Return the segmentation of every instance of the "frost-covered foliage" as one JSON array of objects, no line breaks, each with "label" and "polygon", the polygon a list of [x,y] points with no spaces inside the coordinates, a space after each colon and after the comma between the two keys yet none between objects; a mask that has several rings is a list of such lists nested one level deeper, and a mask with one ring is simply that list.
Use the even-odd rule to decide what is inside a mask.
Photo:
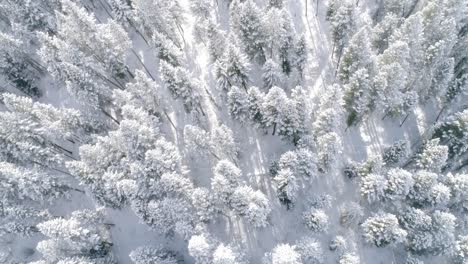
[{"label": "frost-covered foliage", "polygon": [[132,251],[129,256],[133,263],[138,264],[149,264],[153,263],[170,264],[176,264],[177,260],[175,256],[172,252],[165,250],[160,247],[142,246]]},{"label": "frost-covered foliage", "polygon": [[287,244],[278,244],[272,251],[271,253],[267,253],[264,258],[263,263],[266,264],[298,264],[302,263],[301,260],[301,256],[298,252],[296,248],[296,246],[294,246]]},{"label": "frost-covered foliage", "polygon": [[368,1],[352,0],[306,1],[260,0],[2,0],[0,6],[0,263],[71,264],[148,263],[265,264],[330,263],[352,264],[389,262],[414,264],[465,263],[467,258],[468,162],[468,118],[466,106],[468,86],[468,6],[466,0],[390,0]]},{"label": "frost-covered foliage", "polygon": [[323,210],[319,209],[312,209],[303,213],[303,220],[305,225],[311,230],[315,232],[322,232],[326,231],[329,227],[329,219],[327,215]]},{"label": "frost-covered foliage", "polygon": [[300,255],[303,263],[317,264],[323,263],[324,258],[323,254],[323,250],[322,247],[318,241],[310,237],[303,237],[296,243],[296,247],[297,253],[298,251]]},{"label": "frost-covered foliage", "polygon": [[41,254],[43,259],[48,263],[58,263],[74,257],[82,257],[91,262],[92,258],[95,261],[105,261],[108,263],[113,263],[111,249],[112,244],[110,240],[110,234],[105,224],[102,209],[96,211],[86,210],[73,212],[70,217],[66,219],[58,218],[41,223],[37,227],[42,234],[49,238],[42,241],[37,245],[37,249]]},{"label": "frost-covered foliage", "polygon": [[386,213],[381,213],[367,219],[362,225],[365,240],[369,243],[374,245],[378,247],[383,247],[392,244],[396,244],[401,243],[405,241],[407,235],[406,231],[399,227],[399,223],[397,217],[394,215]]},{"label": "frost-covered foliage", "polygon": [[445,165],[447,161],[448,157],[448,147],[439,144],[440,140],[436,138],[427,142],[423,147],[421,152],[417,158],[417,164],[419,168],[424,169],[435,172],[440,172]]},{"label": "frost-covered foliage", "polygon": [[339,259],[338,263],[341,264],[357,264],[362,262],[360,262],[360,258],[357,254],[353,253],[344,253]]},{"label": "frost-covered foliage", "polygon": [[387,164],[397,164],[405,159],[408,154],[408,143],[405,141],[398,141],[393,144],[385,149],[383,155],[383,161]]},{"label": "frost-covered foliage", "polygon": [[202,234],[203,235],[195,235],[191,237],[188,243],[188,250],[190,255],[195,259],[196,263],[205,264],[207,264],[212,263],[213,253],[215,249],[214,240],[213,242],[211,238],[209,238]]}]

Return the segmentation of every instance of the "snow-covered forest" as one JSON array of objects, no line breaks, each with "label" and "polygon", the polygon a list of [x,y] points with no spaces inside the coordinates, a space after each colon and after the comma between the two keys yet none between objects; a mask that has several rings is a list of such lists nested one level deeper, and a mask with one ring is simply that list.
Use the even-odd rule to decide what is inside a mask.
[{"label": "snow-covered forest", "polygon": [[467,264],[468,259],[468,0],[0,0],[0,263],[71,264],[135,263],[140,264],[329,264]]}]

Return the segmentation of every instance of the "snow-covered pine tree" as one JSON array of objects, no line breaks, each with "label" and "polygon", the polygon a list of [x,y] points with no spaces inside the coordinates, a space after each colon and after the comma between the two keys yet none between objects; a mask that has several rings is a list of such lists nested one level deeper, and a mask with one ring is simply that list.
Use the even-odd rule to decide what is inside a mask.
[{"label": "snow-covered pine tree", "polygon": [[273,248],[272,252],[266,253],[263,259],[263,263],[266,264],[298,264],[302,263],[301,260],[301,256],[298,252],[295,245],[285,244],[278,244]]},{"label": "snow-covered pine tree", "polygon": [[175,67],[180,66],[183,60],[182,52],[180,48],[175,45],[173,41],[164,35],[158,32],[154,32],[153,36],[151,40],[151,44],[157,49],[157,53],[159,58],[172,65]]},{"label": "snow-covered pine tree", "polygon": [[114,90],[113,98],[115,103],[120,107],[122,107],[127,104],[131,105],[137,108],[141,108],[147,111],[153,115],[160,115],[161,107],[162,107],[160,89],[161,89],[158,83],[149,78],[146,73],[140,70],[135,70],[135,77],[133,82],[127,83],[125,90]]},{"label": "snow-covered pine tree", "polygon": [[216,248],[213,253],[213,264],[246,264],[249,262],[245,261],[244,257],[239,251],[237,248],[221,243]]},{"label": "snow-covered pine tree", "polygon": [[268,224],[267,220],[271,211],[270,204],[267,198],[262,192],[258,190],[254,191],[250,186],[240,186],[235,189],[231,197],[230,204],[234,211],[240,215],[245,217],[249,223],[256,227],[264,227]]},{"label": "snow-covered pine tree", "polygon": [[449,150],[449,159],[453,158],[464,153],[468,150],[468,109],[463,111],[458,112],[447,118],[447,120],[437,125],[433,134],[433,138],[439,138],[441,144],[448,146]]},{"label": "snow-covered pine tree", "polygon": [[368,35],[369,35],[369,28],[365,27],[354,35],[344,52],[341,64],[339,70],[339,76],[344,84],[344,106],[348,114],[347,123],[348,127],[354,124],[363,118],[373,109],[374,91],[372,83],[373,77],[375,73],[375,63],[374,52],[371,47]]},{"label": "snow-covered pine tree", "polygon": [[382,54],[377,57],[377,66],[378,72],[376,75],[374,80],[377,94],[382,104],[385,115],[396,116],[404,114],[416,104],[418,97],[417,93],[409,87],[408,75],[409,69],[408,71],[409,63],[408,65],[409,51],[408,44],[402,41],[397,41],[390,44],[389,48]]},{"label": "snow-covered pine tree", "polygon": [[238,21],[233,20],[233,25],[231,26],[236,33],[239,37],[241,42],[245,48],[245,51],[252,61],[254,59],[262,63],[265,61],[265,43],[266,39],[264,27],[260,9],[253,0],[246,0],[239,4],[236,16],[237,16]]},{"label": "snow-covered pine tree", "polygon": [[392,41],[390,39],[397,29],[399,29],[404,20],[402,17],[400,17],[393,13],[389,13],[378,23],[372,28],[371,34],[371,38],[372,44],[376,51],[380,54],[386,50],[389,46]]},{"label": "snow-covered pine tree", "polygon": [[55,168],[61,164],[65,156],[55,144],[48,138],[47,134],[42,127],[33,117],[17,112],[10,112],[4,111],[0,113],[0,156],[3,161],[12,162],[16,164],[33,165],[49,168]]},{"label": "snow-covered pine tree", "polygon": [[225,51],[226,41],[226,33],[220,29],[218,24],[212,20],[209,20],[208,23],[207,29],[208,47],[208,51],[210,55],[211,61],[214,62],[220,59],[223,55]]},{"label": "snow-covered pine tree", "polygon": [[192,203],[200,220],[204,222],[209,221],[214,218],[219,211],[216,204],[216,198],[207,188],[201,187],[199,188],[195,188],[191,194],[192,198]]},{"label": "snow-covered pine tree", "polygon": [[281,125],[281,119],[285,108],[287,108],[288,100],[287,96],[283,89],[275,86],[271,88],[264,98],[262,105],[263,119],[267,127],[273,126],[273,130],[272,135],[274,135],[276,131],[278,125]]},{"label": "snow-covered pine tree", "polygon": [[239,48],[237,39],[234,34],[230,34],[228,40],[226,48],[222,57],[217,61],[215,70],[218,86],[221,90],[229,91],[231,86],[236,85],[247,89],[247,85],[249,81],[249,77],[250,65],[247,58]]},{"label": "snow-covered pine tree", "polygon": [[304,79],[303,78],[305,66],[307,62],[308,56],[308,52],[307,45],[304,34],[301,34],[296,40],[294,44],[294,50],[292,58],[292,65],[297,71],[300,77],[300,80]]},{"label": "snow-covered pine tree", "polygon": [[127,51],[131,48],[131,43],[124,29],[114,21],[103,24],[96,23],[95,19],[83,8],[68,0],[62,0],[62,11],[57,13],[57,34],[52,36],[42,32],[38,35],[42,46],[38,54],[53,77],[65,83],[71,94],[77,96],[78,101],[83,100],[95,108],[100,108],[107,105],[111,100],[111,88],[123,88],[121,81],[127,78],[127,68],[125,64]]},{"label": "snow-covered pine tree", "polygon": [[43,71],[42,67],[31,54],[27,52],[32,50],[31,44],[30,46],[22,40],[12,35],[2,32],[0,35],[0,73],[15,87],[25,94],[36,97],[40,96],[41,92],[38,87],[38,82]]},{"label": "snow-covered pine tree", "polygon": [[407,235],[406,231],[399,227],[399,223],[397,218],[395,215],[387,213],[380,213],[376,215],[368,218],[362,225],[363,231],[363,235],[365,239],[368,243],[372,244],[378,247],[384,247],[388,245],[401,243],[405,241]]},{"label": "snow-covered pine tree", "polygon": [[314,232],[324,232],[328,230],[330,224],[329,222],[329,218],[325,212],[321,209],[317,209],[313,208],[303,213],[303,221],[307,228],[308,228]]},{"label": "snow-covered pine tree", "polygon": [[413,202],[420,205],[427,205],[430,201],[430,195],[431,191],[438,181],[438,174],[421,170],[413,173],[413,178],[414,184],[408,196],[409,200]]},{"label": "snow-covered pine tree", "polygon": [[373,173],[371,173],[361,178],[360,186],[360,190],[361,196],[367,200],[367,202],[371,203],[379,201],[384,197],[384,195],[386,184],[385,177],[381,175]]},{"label": "snow-covered pine tree", "polygon": [[176,256],[173,252],[166,250],[161,247],[145,246],[141,246],[131,252],[129,256],[133,263],[138,264],[164,263],[165,264],[176,264],[177,262]]},{"label": "snow-covered pine tree", "polygon": [[355,254],[357,253],[346,253],[339,257],[338,264],[357,264],[361,263],[361,261],[359,255]]},{"label": "snow-covered pine tree", "polygon": [[405,170],[399,168],[390,169],[387,173],[385,187],[385,191],[384,189],[386,199],[395,200],[404,200],[409,193],[413,186],[414,182],[413,178],[411,173]]},{"label": "snow-covered pine tree", "polygon": [[155,32],[159,32],[171,40],[176,46],[181,47],[181,42],[180,38],[183,34],[181,26],[185,20],[182,7],[180,5],[179,1],[172,1],[168,2],[163,0],[136,0],[131,2],[133,8],[135,13],[135,19],[143,25],[145,35],[152,36]]},{"label": "snow-covered pine tree", "polygon": [[416,161],[417,167],[424,170],[428,170],[436,173],[441,171],[441,170],[446,164],[448,157],[448,147],[439,144],[440,140],[439,138],[435,138],[426,142],[422,147],[421,152],[417,156]]},{"label": "snow-covered pine tree", "polygon": [[104,224],[104,214],[103,209],[98,209],[97,211],[85,210],[73,212],[67,219],[59,218],[53,219],[39,224],[38,228],[40,232],[49,238],[38,243],[37,250],[41,253],[43,260],[49,263],[57,263],[60,261],[75,257],[82,257],[90,261],[102,261],[108,263],[115,263],[111,251],[112,243],[110,237],[110,232]]},{"label": "snow-covered pine tree", "polygon": [[246,122],[249,118],[249,101],[248,94],[242,89],[236,86],[232,86],[229,92],[228,93],[228,102],[229,114],[235,119],[242,123],[242,124]]},{"label": "snow-covered pine tree", "polygon": [[201,89],[199,83],[191,79],[191,75],[185,68],[178,66],[175,67],[171,65],[163,60],[160,61],[161,71],[161,76],[172,95],[175,99],[182,98],[185,109],[189,112],[195,109],[197,111],[201,110],[199,90]]},{"label": "snow-covered pine tree", "polygon": [[286,169],[281,169],[273,179],[276,184],[277,194],[280,202],[284,204],[289,208],[294,205],[296,201],[299,189],[299,185],[297,177],[293,173],[289,168],[284,168]]},{"label": "snow-covered pine tree", "polygon": [[[1,97],[5,107],[20,118],[30,119],[33,122],[40,126],[45,137],[49,140],[56,142],[62,140],[67,140],[74,143],[76,139],[86,137],[85,133],[97,133],[104,129],[104,125],[100,122],[89,117],[77,110],[69,108],[60,108],[47,104],[35,102],[30,98],[7,93],[3,93]],[[60,147],[57,143],[57,148],[61,148]]]},{"label": "snow-covered pine tree", "polygon": [[324,258],[323,253],[323,249],[320,243],[320,242],[313,238],[308,236],[306,236],[297,241],[296,246],[297,251],[301,256],[302,262],[305,263],[316,264],[323,263]]},{"label": "snow-covered pine tree", "polygon": [[368,27],[364,27],[357,32],[351,39],[349,44],[344,51],[342,61],[339,67],[339,76],[342,82],[348,83],[354,73],[362,68],[366,69],[368,74],[372,76],[374,69],[374,52],[370,44],[369,35],[370,30]]},{"label": "snow-covered pine tree", "polygon": [[327,11],[327,19],[331,25],[331,30],[333,42],[333,48],[332,52],[340,58],[343,50],[346,45],[356,29],[356,18],[355,5],[354,1],[348,0],[344,1],[334,1],[329,5],[329,9]]},{"label": "snow-covered pine tree", "polygon": [[248,89],[248,109],[249,117],[256,126],[261,127],[265,127],[266,125],[265,116],[263,108],[264,101],[266,95],[257,87],[253,86]]},{"label": "snow-covered pine tree", "polygon": [[208,264],[212,263],[213,256],[213,252],[215,249],[215,243],[212,238],[208,237],[204,234],[196,235],[192,236],[188,242],[188,250],[190,255],[195,259],[196,263],[204,264]]},{"label": "snow-covered pine tree", "polygon": [[288,76],[291,71],[292,65],[291,61],[293,53],[294,44],[295,38],[294,39],[295,32],[289,12],[283,8],[271,7],[273,8],[269,8],[263,19],[263,23],[265,32],[265,45],[264,52],[266,53],[266,57],[270,59],[277,60],[282,72]]},{"label": "snow-covered pine tree", "polygon": [[239,185],[241,181],[241,170],[228,160],[222,160],[217,163],[214,169],[214,175],[211,181],[211,188],[214,193],[219,201],[224,204],[230,204],[231,197],[235,190]]},{"label": "snow-covered pine tree", "polygon": [[262,70],[263,72],[262,76],[264,87],[265,89],[269,89],[275,86],[277,86],[281,84],[283,79],[282,73],[280,68],[278,64],[274,61],[272,59],[268,59],[263,66]]},{"label": "snow-covered pine tree", "polygon": [[390,146],[384,149],[382,156],[383,161],[388,165],[393,165],[398,164],[403,161],[407,157],[409,152],[408,147],[408,142],[405,140],[401,140],[395,142]]},{"label": "snow-covered pine tree", "polygon": [[466,210],[468,207],[468,174],[464,173],[457,174],[453,174],[449,173],[446,177],[445,183],[449,188],[451,192],[451,203],[454,208],[463,208]]},{"label": "snow-covered pine tree", "polygon": [[317,173],[317,158],[315,154],[309,150],[305,148],[300,148],[293,151],[289,151],[282,154],[278,163],[279,168],[280,170],[285,169],[289,169],[298,177],[305,179],[314,179],[318,176]]},{"label": "snow-covered pine tree", "polygon": [[231,129],[225,125],[221,124],[221,125],[213,127],[210,133],[210,144],[211,152],[216,154],[217,157],[221,158],[225,158],[233,161],[237,161],[238,152],[238,148],[235,141],[233,133]]}]

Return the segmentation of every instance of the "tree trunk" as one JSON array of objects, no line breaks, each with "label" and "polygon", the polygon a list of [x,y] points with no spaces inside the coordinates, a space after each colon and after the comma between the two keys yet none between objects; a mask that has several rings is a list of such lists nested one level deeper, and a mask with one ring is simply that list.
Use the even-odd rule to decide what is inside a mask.
[{"label": "tree trunk", "polygon": [[274,122],[272,135],[275,135],[276,129],[277,124],[275,123]]},{"label": "tree trunk", "polygon": [[318,10],[319,4],[319,0],[316,0],[316,9],[315,16],[318,16]]},{"label": "tree trunk", "polygon": [[399,127],[403,127],[402,126],[406,121],[410,114],[411,113],[408,113],[402,122],[399,126]]},{"label": "tree trunk", "polygon": [[438,114],[434,123],[434,124],[437,123],[442,114],[446,107],[445,105],[444,107],[442,107]]},{"label": "tree trunk", "polygon": [[101,110],[104,114],[105,115],[107,116],[117,124],[120,125],[120,122],[109,113],[105,110],[101,108]]},{"label": "tree trunk", "polygon": [[131,48],[132,52],[136,57],[147,73],[153,81],[156,81],[152,74],[151,74],[149,70],[140,58],[133,48],[132,49]]},{"label": "tree trunk", "polygon": [[173,127],[176,132],[177,130],[177,129],[175,125],[165,110],[163,110],[163,112],[166,117],[170,123],[172,127]]}]

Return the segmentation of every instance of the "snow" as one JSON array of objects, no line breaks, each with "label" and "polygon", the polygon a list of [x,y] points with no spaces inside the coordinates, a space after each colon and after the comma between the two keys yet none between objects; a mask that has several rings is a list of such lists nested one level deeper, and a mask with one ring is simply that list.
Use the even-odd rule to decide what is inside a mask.
[{"label": "snow", "polygon": [[[242,246],[251,263],[260,263],[266,252],[271,252],[279,244],[285,243],[294,244],[305,235],[315,237],[324,249],[325,263],[336,263],[337,254],[327,249],[330,242],[337,234],[346,237],[347,241],[357,242],[352,247],[362,260],[372,260],[366,263],[400,263],[394,253],[403,251],[392,248],[373,248],[361,242],[359,229],[345,229],[340,224],[340,210],[348,201],[357,201],[359,197],[356,184],[343,176],[341,170],[335,169],[310,182],[306,182],[299,195],[299,202],[290,211],[279,202],[272,177],[268,174],[271,163],[278,160],[283,153],[295,147],[266,131],[241,124],[230,117],[221,91],[217,89],[207,48],[203,43],[196,43],[192,33],[195,19],[189,12],[189,0],[181,0],[180,4],[186,12],[186,21],[183,26],[185,65],[192,75],[200,81],[204,89],[200,90],[205,116],[194,117],[186,113],[180,100],[173,100],[167,89],[163,89],[168,114],[177,129],[165,122],[161,130],[168,140],[173,141],[184,155],[184,163],[190,171],[189,175],[197,187],[209,187],[216,160],[211,158],[195,159],[184,151],[183,129],[186,124],[196,124],[208,131],[221,123],[231,128],[240,150],[240,157],[236,164],[242,171],[242,180],[256,190],[261,190],[267,197],[273,209],[266,228],[256,228],[232,211],[219,217],[207,226],[210,232],[217,240],[227,244],[233,242]],[[358,127],[351,127],[340,132],[344,148],[342,154],[338,155],[337,168],[341,167],[350,161],[365,161],[370,155],[383,153],[384,148],[401,139],[411,141],[413,149],[420,143],[426,132],[435,121],[439,108],[435,101],[415,109],[402,125],[403,120],[386,118],[380,113],[374,113]],[[318,100],[327,92],[327,87],[336,82],[335,72],[336,58],[332,58],[332,42],[328,34],[329,30],[325,17],[328,1],[310,0],[289,0],[287,5],[297,32],[304,33],[310,50],[304,83],[308,90],[308,100],[317,106]],[[187,242],[179,237],[169,238],[149,228],[127,207],[121,210],[107,209],[107,219],[110,224],[113,245],[112,250],[120,263],[130,263],[129,253],[140,246],[161,244],[182,254],[186,263],[194,263],[193,258],[188,255]],[[314,233],[303,224],[302,214],[311,208],[310,199],[327,193],[333,197],[331,204],[323,209],[329,218],[330,232]],[[154,77],[159,81],[159,61],[154,50],[146,45],[133,31],[131,35],[134,53],[129,52],[127,62],[132,68],[145,70],[135,56],[139,56]],[[58,87],[46,78],[42,84],[46,92],[40,100],[54,105],[77,108],[81,107],[63,87]],[[69,201],[59,203],[50,210],[56,215],[64,215],[78,209],[94,207],[94,202],[86,195],[75,193]],[[218,21],[224,30],[229,29],[228,8],[223,0],[217,0],[216,12]],[[252,84],[262,88],[260,69],[253,67],[251,74],[253,78]],[[23,240],[14,247],[17,252],[33,247],[36,241]],[[372,1],[360,1],[361,10],[372,9]],[[105,21],[109,17],[101,10],[96,16]],[[78,146],[72,146],[74,157],[78,157]],[[438,258],[427,259],[428,263],[438,263]]]}]

